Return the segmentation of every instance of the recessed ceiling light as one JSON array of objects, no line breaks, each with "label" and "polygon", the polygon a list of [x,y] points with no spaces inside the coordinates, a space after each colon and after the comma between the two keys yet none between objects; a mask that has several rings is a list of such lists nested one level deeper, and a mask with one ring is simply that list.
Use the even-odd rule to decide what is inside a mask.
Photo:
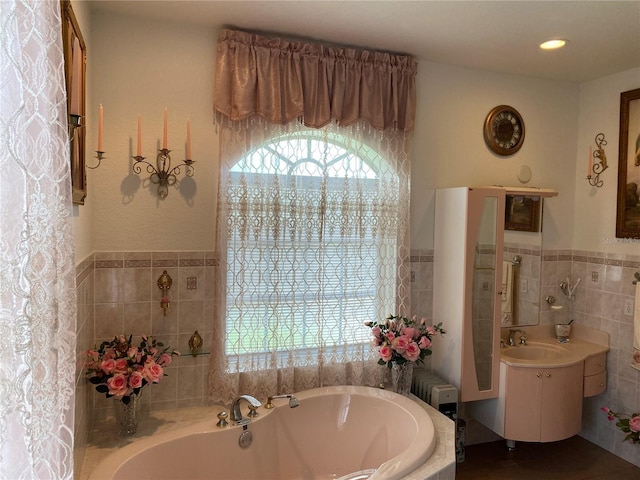
[{"label": "recessed ceiling light", "polygon": [[561,48],[565,46],[568,42],[567,40],[557,39],[551,39],[553,40],[546,41],[540,44],[540,48],[544,50],[552,50]]}]

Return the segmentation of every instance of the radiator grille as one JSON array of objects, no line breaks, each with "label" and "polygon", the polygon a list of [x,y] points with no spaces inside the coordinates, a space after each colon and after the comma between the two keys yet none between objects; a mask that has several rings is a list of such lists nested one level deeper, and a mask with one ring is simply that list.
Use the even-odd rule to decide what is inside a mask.
[{"label": "radiator grille", "polygon": [[431,371],[421,368],[414,369],[411,392],[419,398],[429,404],[431,404],[431,396],[432,388],[437,385],[446,385],[448,383]]}]

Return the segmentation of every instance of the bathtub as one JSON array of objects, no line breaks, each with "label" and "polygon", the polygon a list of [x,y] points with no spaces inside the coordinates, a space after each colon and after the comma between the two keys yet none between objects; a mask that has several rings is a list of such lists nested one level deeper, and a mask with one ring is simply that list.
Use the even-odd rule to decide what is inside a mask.
[{"label": "bathtub", "polygon": [[[108,456],[92,472],[88,480],[164,480],[198,480],[202,479],[237,480],[364,480],[400,479],[426,462],[436,446],[434,425],[427,411],[411,399],[388,391],[368,387],[341,386],[319,388],[296,393],[300,407],[290,409],[286,399],[274,400],[275,409],[258,409],[259,414],[246,426],[232,425],[222,428],[216,426],[217,416],[182,428],[138,440]],[[251,432],[254,438],[249,448],[241,448],[238,441],[244,429]],[[246,403],[242,403],[243,415],[247,412]]]}]

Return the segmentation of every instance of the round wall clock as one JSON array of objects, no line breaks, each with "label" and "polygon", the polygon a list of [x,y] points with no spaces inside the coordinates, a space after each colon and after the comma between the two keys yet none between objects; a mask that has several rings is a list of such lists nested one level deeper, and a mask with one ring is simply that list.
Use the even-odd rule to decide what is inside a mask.
[{"label": "round wall clock", "polygon": [[505,105],[501,105],[492,109],[487,116],[484,125],[484,138],[487,145],[492,151],[499,155],[506,156],[516,153],[521,147],[524,141],[525,131],[524,122],[521,115],[512,107]]}]

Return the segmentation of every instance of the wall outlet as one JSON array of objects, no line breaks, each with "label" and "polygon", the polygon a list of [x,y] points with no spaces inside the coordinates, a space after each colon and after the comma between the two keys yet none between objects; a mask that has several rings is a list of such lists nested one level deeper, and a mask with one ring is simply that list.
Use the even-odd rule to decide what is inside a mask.
[{"label": "wall outlet", "polygon": [[187,290],[197,290],[197,277],[187,277]]},{"label": "wall outlet", "polygon": [[633,316],[633,300],[629,299],[626,299],[624,305],[624,310],[623,312],[625,316]]},{"label": "wall outlet", "polygon": [[528,289],[528,283],[527,279],[522,279],[521,281],[520,288],[520,292],[523,293],[527,293]]},{"label": "wall outlet", "polygon": [[592,271],[591,276],[592,282],[597,283],[598,281],[598,272],[596,271]]}]

